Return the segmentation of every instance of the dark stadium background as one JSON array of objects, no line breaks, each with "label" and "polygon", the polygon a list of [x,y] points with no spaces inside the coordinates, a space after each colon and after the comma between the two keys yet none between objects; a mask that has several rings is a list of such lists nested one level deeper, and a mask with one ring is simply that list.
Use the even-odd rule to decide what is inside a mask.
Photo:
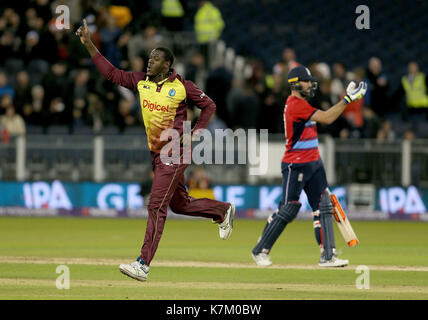
[{"label": "dark stadium background", "polygon": [[[74,33],[85,17],[94,33],[92,38],[102,53],[116,66],[126,70],[144,70],[151,47],[161,45],[170,47],[176,55],[176,69],[203,89],[217,103],[217,112],[208,129],[213,130],[221,128],[269,129],[269,146],[274,148],[268,175],[254,177],[248,176],[248,166],[235,164],[191,166],[186,173],[190,190],[197,194],[226,196],[229,187],[243,186],[249,204],[252,192],[251,186],[267,185],[273,188],[281,183],[279,169],[284,143],[282,112],[289,91],[284,80],[290,64],[299,63],[308,66],[319,82],[320,89],[311,103],[318,108],[326,108],[342,97],[345,89],[350,80],[366,80],[369,84],[369,92],[364,101],[342,116],[330,127],[319,126],[320,142],[330,184],[344,189],[343,201],[356,213],[378,211],[393,215],[404,213],[415,220],[422,217],[428,203],[428,139],[428,106],[415,115],[409,113],[401,83],[411,61],[417,62],[421,72],[428,71],[427,40],[428,21],[425,16],[428,6],[427,1],[324,1],[280,1],[219,0],[211,2],[221,11],[225,26],[219,39],[209,45],[209,59],[204,61],[204,52],[195,35],[194,18],[198,8],[198,1],[181,1],[186,14],[178,24],[170,24],[162,15],[162,1],[27,1],[1,3],[0,16],[0,115],[1,119],[0,179],[4,189],[10,192],[9,200],[0,199],[2,207],[26,207],[25,192],[34,192],[34,183],[45,182],[52,192],[54,180],[65,185],[66,192],[80,194],[87,183],[123,183],[124,191],[130,183],[140,185],[142,197],[150,191],[151,170],[150,157],[140,114],[138,95],[106,82],[95,69],[86,51]],[[57,5],[69,5],[71,16],[71,29],[59,30],[55,27]],[[357,30],[355,23],[359,15],[354,11],[358,5],[366,5],[370,10],[370,30]],[[406,210],[400,203],[414,196],[414,189],[425,206]],[[256,208],[242,206],[243,216],[251,216],[251,210],[267,210],[255,204]],[[194,123],[197,119],[198,111],[191,107],[188,118]],[[283,61],[284,49],[295,57],[294,61]],[[113,13],[111,6],[129,8],[125,13]],[[387,196],[398,187],[399,196]],[[116,19],[124,19],[125,23],[119,26]],[[33,200],[26,208],[35,209]]]}]

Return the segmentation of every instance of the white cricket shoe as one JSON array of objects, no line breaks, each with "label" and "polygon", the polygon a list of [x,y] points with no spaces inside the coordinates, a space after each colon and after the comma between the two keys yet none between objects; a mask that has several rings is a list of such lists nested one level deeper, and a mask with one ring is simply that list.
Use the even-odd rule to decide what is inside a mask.
[{"label": "white cricket shoe", "polygon": [[325,258],[323,257],[321,257],[318,265],[321,267],[343,267],[348,265],[349,264],[349,260],[345,259],[339,259],[336,255],[332,255],[334,256],[329,260],[325,260]]},{"label": "white cricket shoe", "polygon": [[145,264],[140,263],[139,261],[136,261],[130,264],[120,264],[119,267],[120,272],[136,280],[141,281],[146,281],[149,272],[149,268],[150,267]]},{"label": "white cricket shoe", "polygon": [[232,232],[233,226],[233,221],[235,213],[235,208],[234,204],[230,203],[230,205],[223,222],[219,224],[219,235],[222,240],[225,240],[229,238]]},{"label": "white cricket shoe", "polygon": [[255,261],[258,266],[268,266],[272,265],[272,263],[268,254],[264,253],[260,253],[255,255],[255,254],[252,253],[252,257],[254,261]]}]

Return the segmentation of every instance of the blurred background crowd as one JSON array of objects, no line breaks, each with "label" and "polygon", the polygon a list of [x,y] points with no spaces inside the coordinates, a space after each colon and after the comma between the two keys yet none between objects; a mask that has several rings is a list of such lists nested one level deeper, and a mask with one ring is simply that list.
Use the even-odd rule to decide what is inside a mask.
[{"label": "blurred background crowd", "polygon": [[[342,61],[323,62],[323,55],[316,60],[300,59],[299,51],[285,40],[276,44],[282,47],[282,54],[270,58],[278,60],[272,64],[256,54],[247,52],[246,60],[252,71],[243,78],[236,79],[231,71],[223,66],[210,63],[209,44],[228,36],[228,19],[234,20],[221,11],[227,9],[224,1],[160,1],[92,0],[72,1],[27,0],[3,3],[0,12],[0,116],[3,136],[38,132],[49,133],[51,128],[68,133],[98,132],[106,128],[124,132],[128,128],[142,126],[138,97],[135,93],[107,82],[95,69],[86,51],[75,34],[83,19],[87,20],[95,44],[112,64],[124,70],[144,71],[150,51],[157,46],[169,46],[176,55],[178,71],[201,87],[217,104],[217,113],[210,123],[210,129],[223,128],[268,128],[270,133],[283,133],[283,109],[289,92],[286,81],[287,71],[300,64],[308,65],[319,84],[319,89],[310,104],[321,109],[327,109],[343,98],[348,82],[366,80],[370,90],[364,100],[351,104],[333,126],[319,126],[319,133],[342,139],[355,138],[370,138],[385,142],[400,139],[428,138],[428,82],[416,56],[398,69],[408,71],[389,75],[380,56],[369,56],[363,64],[351,65],[344,53]],[[55,23],[60,14],[55,8],[66,4],[70,9],[70,28],[58,29]],[[187,47],[176,38],[177,34],[191,34],[194,38],[194,44]],[[198,113],[190,107],[189,119],[195,121]],[[234,45],[226,41],[227,46]]]}]

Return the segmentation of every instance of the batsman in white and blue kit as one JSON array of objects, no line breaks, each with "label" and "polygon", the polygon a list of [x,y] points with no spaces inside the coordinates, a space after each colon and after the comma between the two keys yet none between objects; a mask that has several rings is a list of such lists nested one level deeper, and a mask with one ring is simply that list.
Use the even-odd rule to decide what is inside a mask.
[{"label": "batsman in white and blue kit", "polygon": [[333,226],[333,208],[328,190],[328,184],[323,163],[319,154],[316,122],[330,124],[337,119],[349,103],[361,99],[367,91],[367,84],[361,81],[358,88],[353,81],[348,85],[344,99],[326,111],[320,110],[313,107],[306,100],[314,96],[317,84],[313,79],[309,69],[303,66],[297,66],[288,73],[288,82],[292,93],[287,100],[284,111],[284,120],[286,144],[286,148],[281,167],[283,178],[283,194],[277,210],[269,217],[262,234],[252,252],[252,256],[258,266],[268,266],[272,264],[269,254],[275,242],[288,224],[295,219],[301,206],[299,199],[303,189],[306,194],[313,212],[315,236],[321,249],[321,256],[319,262],[320,267],[340,267],[348,265],[349,261],[338,258],[336,254]]}]

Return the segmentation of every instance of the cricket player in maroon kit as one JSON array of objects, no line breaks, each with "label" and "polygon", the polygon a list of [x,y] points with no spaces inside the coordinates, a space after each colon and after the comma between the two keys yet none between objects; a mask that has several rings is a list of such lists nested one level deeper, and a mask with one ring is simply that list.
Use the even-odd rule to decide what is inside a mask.
[{"label": "cricket player in maroon kit", "polygon": [[[76,33],[89,52],[93,62],[107,80],[139,93],[142,113],[147,135],[149,148],[151,152],[154,176],[148,208],[148,218],[146,232],[140,256],[132,264],[120,264],[119,269],[123,274],[140,281],[146,281],[150,264],[154,256],[163,232],[168,206],[177,214],[203,217],[211,219],[218,223],[220,239],[228,239],[232,232],[235,209],[234,204],[204,198],[198,199],[189,196],[186,189],[184,179],[184,172],[188,164],[184,163],[167,162],[163,163],[161,155],[165,154],[163,148],[171,141],[163,141],[160,136],[165,129],[174,129],[183,137],[183,123],[187,118],[187,102],[191,102],[202,110],[198,120],[192,132],[206,127],[216,108],[215,103],[198,88],[193,82],[185,80],[171,68],[175,58],[168,48],[156,48],[151,52],[146,73],[142,72],[127,72],[117,69],[104,58],[93,44],[85,20],[84,24]],[[183,144],[181,143],[181,158],[183,150]]]}]

